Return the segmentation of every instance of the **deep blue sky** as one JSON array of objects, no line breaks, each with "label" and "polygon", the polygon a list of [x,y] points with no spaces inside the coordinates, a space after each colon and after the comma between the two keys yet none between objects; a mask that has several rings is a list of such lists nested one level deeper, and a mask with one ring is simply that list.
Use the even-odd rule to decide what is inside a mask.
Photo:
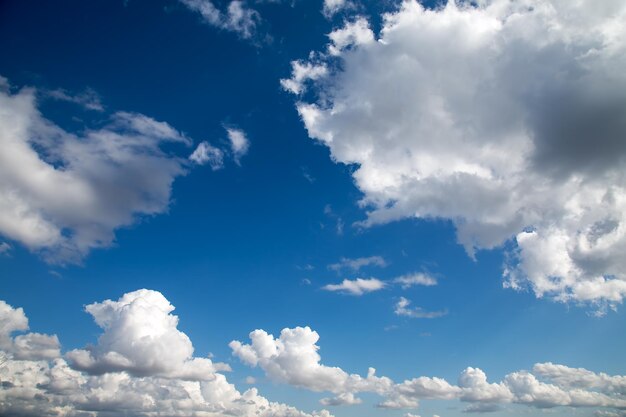
[{"label": "deep blue sky", "polygon": [[[278,80],[289,77],[292,59],[306,58],[309,51],[322,49],[331,30],[341,25],[343,14],[327,20],[321,12],[321,2],[297,0],[291,4],[251,3],[263,18],[254,41],[202,22],[201,17],[176,1],[0,1],[0,75],[7,78],[15,90],[28,85],[41,91],[59,89],[76,93],[92,88],[102,100],[104,112],[87,111],[74,104],[40,96],[38,103],[42,115],[71,133],[100,126],[116,111],[140,113],[173,126],[194,141],[194,145],[169,145],[165,151],[187,156],[204,139],[216,146],[229,147],[225,127],[234,126],[245,132],[251,146],[239,165],[226,157],[224,169],[213,171],[208,165],[189,167],[187,174],[175,179],[167,213],[142,217],[130,227],[118,228],[113,246],[91,251],[79,265],[50,265],[38,253],[7,237],[11,250],[0,258],[0,299],[27,312],[32,331],[58,335],[64,352],[96,342],[101,331],[82,307],[141,288],[158,290],[176,307],[180,328],[193,342],[197,357],[211,352],[217,361],[230,363],[234,371],[227,378],[239,388],[245,388],[244,377],[254,375],[261,395],[309,411],[320,408],[317,402],[322,395],[275,382],[231,357],[230,340],[247,341],[248,332],[260,328],[276,335],[285,327],[309,326],[320,334],[322,364],[364,375],[370,365],[396,382],[422,375],[444,377],[453,384],[466,366],[481,367],[492,381],[499,381],[509,372],[532,368],[534,363],[551,362],[613,374],[625,374],[626,341],[624,308],[597,318],[589,306],[559,303],[522,291],[503,288],[502,267],[506,260],[503,249],[516,245],[511,241],[496,249],[479,251],[473,261],[457,242],[454,223],[446,219],[406,219],[366,228],[354,224],[366,218],[366,210],[357,204],[363,196],[351,175],[357,167],[334,162],[328,148],[310,138],[294,106],[295,98],[282,89]],[[415,272],[427,273],[438,280],[436,287],[416,286],[405,290],[396,286],[359,297],[322,290],[323,286],[359,277],[385,280]],[[330,409],[337,416],[401,416],[404,412],[373,408],[376,398],[365,393],[363,405]],[[447,310],[445,317],[417,319],[394,315],[394,305],[401,295],[427,311]],[[367,266],[360,271],[334,271],[327,267],[343,258],[354,259],[379,255],[387,261],[387,267]],[[461,415],[462,404],[424,400],[418,414]],[[361,5],[360,14],[370,17],[374,31],[380,24],[380,13],[398,8],[392,1]],[[569,409],[557,408],[556,412],[568,415]]]}]

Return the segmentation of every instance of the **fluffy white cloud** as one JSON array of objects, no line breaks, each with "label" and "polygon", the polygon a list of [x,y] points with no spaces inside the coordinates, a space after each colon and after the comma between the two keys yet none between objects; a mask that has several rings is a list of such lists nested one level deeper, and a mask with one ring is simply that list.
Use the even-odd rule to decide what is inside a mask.
[{"label": "fluffy white cloud", "polygon": [[47,335],[36,333],[30,333],[17,336],[13,338],[11,333],[25,331],[29,329],[28,320],[22,308],[15,309],[0,299],[0,350],[4,351],[8,356],[15,359],[38,360],[42,360],[54,358],[60,356],[60,345],[56,335]]},{"label": "fluffy white cloud", "polygon": [[213,362],[208,358],[193,357],[193,347],[191,341],[184,333],[177,329],[178,317],[172,314],[174,308],[162,294],[156,291],[142,289],[124,295],[117,301],[107,300],[101,303],[89,304],[85,309],[105,332],[98,338],[98,344],[84,349],[70,351],[66,355],[73,368],[93,374],[100,374],[124,371],[136,376],[158,376],[172,378],[196,380],[205,380],[214,378],[214,373],[219,370],[230,370],[227,365]]},{"label": "fluffy white cloud", "polygon": [[223,152],[219,149],[211,145],[208,142],[204,141],[198,145],[194,151],[189,157],[190,160],[199,165],[204,165],[208,163],[214,171],[223,168]]},{"label": "fluffy white cloud", "polygon": [[234,0],[229,3],[225,12],[218,9],[211,0],[179,0],[191,10],[200,14],[205,22],[215,27],[236,33],[243,38],[247,39],[253,37],[256,31],[257,26],[260,21],[260,16],[258,12],[247,7],[244,1]]},{"label": "fluffy white cloud", "polygon": [[37,108],[35,89],[25,88],[14,94],[8,91],[0,91],[0,234],[44,255],[51,262],[79,262],[92,249],[110,246],[114,240],[115,229],[133,224],[139,216],[154,215],[166,211],[170,201],[172,183],[176,177],[185,173],[185,160],[164,152],[160,147],[163,143],[170,142],[189,145],[191,140],[167,124],[140,114],[121,112],[113,114],[108,124],[95,130],[86,130],[79,135],[67,132],[42,116]]},{"label": "fluffy white cloud", "polygon": [[354,271],[359,271],[361,268],[372,265],[380,267],[386,267],[387,264],[384,258],[380,256],[372,256],[368,257],[364,257],[351,259],[352,258],[344,258],[342,257],[338,263],[331,264],[327,267],[330,269],[338,272],[344,269],[348,269]]},{"label": "fluffy white cloud", "polygon": [[234,159],[237,164],[241,163],[240,162],[240,158],[248,152],[250,144],[243,130],[235,128],[226,128],[227,133]]},{"label": "fluffy white cloud", "polygon": [[[220,417],[227,415],[237,417],[333,417],[325,410],[308,414],[286,405],[269,401],[252,388],[240,393],[222,374],[213,372],[196,375],[197,368],[209,371],[203,364],[189,358],[193,349],[186,335],[176,329],[177,318],[169,313],[174,308],[159,292],[140,290],[123,296],[116,302],[110,300],[90,305],[87,309],[105,330],[94,350],[103,355],[94,359],[101,362],[98,374],[88,374],[72,367],[61,357],[57,346],[56,352],[38,357],[30,356],[33,349],[19,341],[21,336],[34,341],[33,332],[10,339],[12,332],[26,330],[28,321],[22,309],[15,309],[0,300],[0,353],[7,352],[9,359],[0,366],[0,415],[25,417],[58,416],[73,417],[122,416]],[[104,351],[108,348],[119,349],[118,357],[113,357],[114,350]],[[120,360],[112,364],[105,363],[108,359]],[[131,343],[138,351],[129,352]]]},{"label": "fluffy white cloud", "polygon": [[472,257],[476,250],[494,248],[511,239],[518,243],[503,274],[508,287],[532,289],[538,297],[594,304],[601,308],[617,306],[626,294],[626,180],[626,122],[626,24],[626,3],[616,0],[603,2],[554,0],[486,0],[456,3],[452,1],[436,9],[426,9],[414,0],[406,0],[397,11],[385,15],[378,39],[362,17],[331,33],[327,51],[312,55],[311,65],[333,68],[315,79],[291,79],[303,88],[303,83],[313,84],[318,102],[298,102],[297,107],[310,136],[329,146],[334,161],[357,165],[352,175],[365,196],[361,204],[368,209],[367,226],[409,217],[450,219],[456,225],[458,240]]},{"label": "fluffy white cloud", "polygon": [[292,62],[292,74],[290,79],[281,79],[280,81],[281,85],[285,90],[295,94],[301,94],[305,89],[305,85],[307,81],[320,79],[328,74],[328,67],[324,64],[317,65],[313,63],[299,60]]},{"label": "fluffy white cloud", "polygon": [[602,373],[598,374],[584,369],[575,369],[549,363],[535,365],[532,373],[521,371],[510,373],[499,383],[489,383],[486,375],[481,369],[469,367],[462,372],[456,386],[442,378],[421,376],[397,383],[386,377],[376,377],[374,368],[369,368],[367,377],[351,374],[338,367],[331,367],[321,364],[318,345],[319,335],[308,327],[285,328],[278,339],[263,330],[256,330],[250,333],[250,345],[235,341],[229,343],[234,355],[251,367],[260,367],[271,380],[318,392],[332,392],[335,397],[322,399],[321,404],[330,406],[360,404],[361,400],[355,394],[366,392],[375,393],[383,398],[377,407],[399,409],[417,409],[421,400],[435,399],[440,400],[458,400],[468,403],[467,412],[481,412],[494,411],[504,405],[514,403],[540,408],[564,406],[577,407],[603,407],[618,410],[626,408],[626,394],[624,390],[624,376],[610,376]]},{"label": "fluffy white cloud", "polygon": [[369,368],[367,378],[354,374],[349,374],[340,368],[321,365],[317,343],[320,335],[308,327],[297,327],[292,329],[286,328],[282,330],[279,338],[275,338],[263,330],[255,330],[249,334],[251,344],[244,344],[238,341],[233,341],[229,344],[235,356],[248,365],[254,367],[259,366],[270,379],[315,391],[324,391],[338,394],[337,398],[321,400],[325,405],[355,404],[361,401],[352,395],[357,392],[374,392],[383,393],[391,387],[391,379],[376,377],[374,368]]},{"label": "fluffy white cloud", "polygon": [[356,296],[360,296],[366,293],[380,290],[386,287],[385,282],[375,278],[361,279],[363,278],[357,278],[354,280],[345,279],[339,284],[328,284],[321,288],[327,291],[340,292]]},{"label": "fluffy white cloud", "polygon": [[413,318],[434,318],[441,317],[447,314],[447,311],[431,311],[433,312],[426,311],[419,307],[413,307],[415,308],[408,307],[412,302],[401,296],[394,308],[394,313],[399,316],[403,316]]}]

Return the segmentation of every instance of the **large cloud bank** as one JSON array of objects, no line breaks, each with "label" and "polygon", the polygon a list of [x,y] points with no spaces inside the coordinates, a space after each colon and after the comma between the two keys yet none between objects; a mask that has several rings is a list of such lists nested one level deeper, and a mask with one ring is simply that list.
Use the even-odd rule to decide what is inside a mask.
[{"label": "large cloud bank", "polygon": [[96,346],[83,350],[74,350],[61,357],[58,337],[31,333],[15,336],[11,333],[28,330],[28,321],[22,309],[13,307],[0,300],[0,351],[7,360],[0,364],[0,415],[32,417],[53,416],[81,417],[110,416],[181,416],[216,417],[224,415],[246,417],[333,417],[326,411],[308,414],[286,405],[268,401],[253,388],[241,393],[217,370],[227,370],[227,365],[212,362],[209,358],[192,357],[193,347],[188,337],[177,328],[178,318],[170,313],[175,308],[157,291],[139,290],[124,295],[118,300],[91,304],[85,308],[104,330]]},{"label": "large cloud bank", "polygon": [[234,341],[229,343],[234,355],[247,365],[261,368],[271,380],[318,392],[330,392],[336,396],[329,398],[323,398],[320,402],[324,405],[350,405],[362,403],[357,393],[376,393],[382,398],[377,407],[399,409],[416,409],[420,399],[457,400],[467,403],[465,411],[478,412],[492,411],[508,404],[516,404],[540,408],[550,408],[559,406],[608,408],[617,411],[626,409],[626,376],[611,376],[604,373],[595,373],[585,369],[547,363],[536,364],[531,372],[519,371],[507,374],[501,382],[489,383],[486,375],[481,369],[469,367],[462,371],[455,385],[442,378],[421,376],[395,384],[389,377],[376,377],[374,368],[370,368],[366,377],[348,373],[341,368],[323,365],[318,350],[319,334],[308,327],[284,328],[277,339],[263,330],[256,330],[250,333],[250,344]]},{"label": "large cloud bank", "polygon": [[396,12],[385,14],[381,31],[375,35],[364,18],[358,18],[330,34],[328,48],[293,64],[294,76],[281,82],[284,88],[301,96],[297,108],[310,136],[329,146],[334,161],[358,166],[352,176],[364,196],[361,204],[369,210],[365,226],[406,218],[444,218],[455,223],[458,240],[472,257],[476,250],[493,248],[514,241],[504,273],[506,286],[532,289],[538,297],[546,296],[559,301],[595,304],[600,310],[620,304],[626,294],[626,86],[626,5],[623,1],[511,0],[480,0],[475,3],[450,1],[438,9],[427,9],[415,1],[406,0]]}]

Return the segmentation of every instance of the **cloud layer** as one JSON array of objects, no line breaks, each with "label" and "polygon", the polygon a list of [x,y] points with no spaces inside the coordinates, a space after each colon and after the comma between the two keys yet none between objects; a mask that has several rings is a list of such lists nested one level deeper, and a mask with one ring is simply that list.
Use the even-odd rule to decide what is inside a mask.
[{"label": "cloud layer", "polygon": [[177,328],[178,318],[170,313],[175,308],[158,292],[144,289],[123,295],[119,300],[91,304],[85,308],[104,330],[96,346],[68,353],[64,359],[60,354],[57,337],[33,333],[11,336],[15,332],[22,332],[28,329],[28,321],[22,309],[13,307],[0,300],[0,353],[4,353],[8,360],[0,365],[0,415],[30,417],[53,416],[79,417],[112,416],[178,416],[215,417],[227,415],[242,417],[333,417],[326,411],[308,414],[283,404],[271,402],[259,395],[255,387],[241,393],[216,370],[224,369],[223,365],[213,363],[207,358],[192,357],[193,348],[188,337]]},{"label": "cloud layer", "polygon": [[596,305],[600,310],[620,304],[626,294],[626,264],[622,255],[626,248],[626,91],[626,25],[626,5],[621,0],[607,2],[551,0],[481,0],[472,5],[452,1],[438,9],[426,9],[414,0],[408,0],[396,11],[385,15],[381,32],[376,36],[362,17],[331,33],[328,49],[312,54],[310,60],[293,62],[293,77],[282,81],[283,88],[302,95],[309,85],[318,99],[298,102],[297,107],[310,136],[329,146],[334,161],[357,166],[352,176],[364,195],[361,204],[369,210],[365,226],[411,217],[449,219],[456,225],[458,240],[472,257],[476,250],[498,247],[511,240],[516,243],[503,274],[507,287],[532,289],[538,297]]}]

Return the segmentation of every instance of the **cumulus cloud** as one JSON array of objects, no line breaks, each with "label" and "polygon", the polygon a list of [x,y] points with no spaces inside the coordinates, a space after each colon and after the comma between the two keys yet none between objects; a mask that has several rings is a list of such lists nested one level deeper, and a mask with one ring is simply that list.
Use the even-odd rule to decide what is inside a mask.
[{"label": "cumulus cloud", "polygon": [[223,168],[223,152],[219,149],[211,145],[207,141],[203,141],[198,145],[194,151],[189,157],[190,160],[199,165],[204,165],[208,163],[212,170],[218,170]]},{"label": "cumulus cloud", "polygon": [[[119,300],[92,304],[86,308],[105,329],[94,351],[89,353],[99,365],[98,372],[88,373],[76,368],[76,362],[68,363],[60,354],[58,347],[55,351],[34,355],[31,346],[19,342],[22,336],[33,342],[36,338],[32,332],[12,338],[11,333],[27,331],[28,321],[22,309],[12,307],[0,300],[0,353],[8,352],[7,359],[0,368],[2,387],[0,391],[0,415],[30,417],[52,416],[81,417],[109,416],[113,417],[134,416],[220,417],[226,415],[238,417],[333,417],[325,410],[308,414],[284,404],[267,401],[254,387],[240,393],[223,375],[205,368],[206,373],[200,376],[194,373],[204,366],[189,356],[193,349],[186,335],[176,329],[177,318],[169,313],[174,307],[157,291],[140,290],[123,295]],[[56,336],[38,335],[47,338],[56,340]],[[137,352],[131,352],[131,343],[137,348]],[[88,371],[97,371],[93,366]]]},{"label": "cumulus cloud", "polygon": [[168,124],[140,114],[125,112],[114,113],[105,125],[97,129],[86,129],[80,134],[69,133],[42,116],[37,107],[35,89],[25,88],[14,94],[0,90],[0,200],[0,234],[42,254],[47,261],[60,263],[79,262],[93,249],[110,246],[114,242],[116,229],[135,223],[138,217],[158,214],[168,210],[172,184],[175,178],[185,173],[185,160],[164,152],[160,147],[166,143],[177,143],[187,146],[191,144],[191,140]]},{"label": "cumulus cloud", "polygon": [[371,257],[349,258],[344,258],[342,257],[338,263],[331,264],[327,267],[330,269],[338,272],[344,269],[348,269],[354,271],[359,271],[361,268],[372,265],[380,267],[386,267],[387,263],[383,257],[379,256],[369,256]]},{"label": "cumulus cloud", "polygon": [[123,295],[118,301],[107,300],[101,303],[91,304],[85,307],[86,312],[92,315],[95,321],[104,331],[96,345],[83,349],[72,350],[65,355],[73,368],[93,374],[100,374],[123,371],[136,376],[158,376],[172,378],[196,380],[211,379],[216,371],[230,369],[226,364],[214,363],[208,358],[193,357],[193,347],[191,341],[184,333],[177,329],[178,317],[172,314],[174,308],[162,294],[156,291],[143,289]]},{"label": "cumulus cloud", "polygon": [[229,3],[225,11],[222,11],[216,7],[212,1],[208,0],[180,0],[183,4],[191,10],[200,14],[205,22],[220,29],[234,32],[245,39],[251,38],[255,35],[257,27],[261,19],[258,12],[247,7],[246,3],[238,0],[234,0]]},{"label": "cumulus cloud", "polygon": [[12,333],[25,331],[29,329],[28,320],[22,308],[14,308],[0,299],[0,349],[8,355],[8,357],[23,360],[40,360],[51,359],[59,356],[60,352],[60,347],[58,339],[56,335],[51,336],[37,333],[29,333],[12,337]]},{"label": "cumulus cloud", "polygon": [[327,291],[340,292],[356,296],[360,296],[366,293],[380,290],[386,287],[385,282],[375,278],[371,278],[365,279],[361,278],[357,278],[354,280],[345,279],[339,284],[329,284],[321,288]]},{"label": "cumulus cloud", "polygon": [[498,247],[509,241],[516,243],[503,274],[507,286],[516,289],[531,288],[537,296],[559,301],[594,304],[600,310],[620,304],[626,294],[626,193],[626,122],[626,25],[626,3],[617,0],[608,2],[549,0],[450,2],[435,9],[426,9],[416,1],[406,0],[397,11],[385,14],[381,31],[376,35],[362,17],[331,33],[327,50],[312,54],[311,65],[333,68],[315,79],[291,78],[300,92],[309,85],[320,99],[312,102],[299,101],[296,106],[310,136],[328,146],[334,161],[354,165],[353,178],[364,195],[361,205],[368,209],[364,227],[410,217],[450,219],[456,227],[458,240],[472,257],[476,250]]},{"label": "cumulus cloud", "polygon": [[246,155],[249,149],[250,143],[243,130],[235,128],[226,128],[228,138],[230,142],[231,149],[234,159],[237,164],[240,164],[240,158],[245,155]]},{"label": "cumulus cloud", "polygon": [[382,393],[390,387],[391,381],[387,378],[380,378],[375,376],[375,370],[371,367],[366,378],[355,374],[349,374],[340,368],[326,366],[320,363],[321,357],[317,352],[319,348],[316,344],[319,339],[319,334],[308,327],[297,327],[292,329],[286,328],[282,330],[278,339],[263,330],[255,330],[249,334],[251,344],[244,344],[239,341],[232,341],[229,345],[234,355],[247,365],[254,367],[259,366],[270,379],[318,392],[324,391],[338,394],[335,398],[322,400],[325,405],[355,404],[361,401],[349,393],[361,392],[365,391]]},{"label": "cumulus cloud", "polygon": [[412,302],[401,296],[394,308],[394,313],[399,316],[402,316],[412,318],[436,318],[441,317],[447,314],[447,311],[426,311],[419,307],[408,307]]},{"label": "cumulus cloud", "polygon": [[319,334],[308,327],[284,328],[277,339],[263,330],[256,330],[250,333],[250,345],[234,340],[229,345],[236,356],[244,363],[252,367],[260,367],[271,380],[318,392],[331,392],[335,397],[323,398],[320,403],[330,406],[359,404],[362,400],[357,397],[357,393],[374,393],[381,397],[378,407],[396,409],[416,409],[421,400],[459,400],[468,404],[466,412],[483,412],[492,411],[508,404],[521,404],[537,408],[549,408],[561,406],[599,408],[605,407],[617,411],[626,408],[626,395],[623,391],[623,376],[611,376],[582,369],[575,369],[549,363],[535,365],[533,369],[534,374],[527,371],[517,371],[506,375],[502,382],[489,383],[486,374],[479,368],[468,367],[460,374],[457,385],[442,378],[422,376],[395,383],[390,378],[376,376],[373,367],[369,369],[366,377],[348,373],[341,368],[323,365],[318,350]]}]

